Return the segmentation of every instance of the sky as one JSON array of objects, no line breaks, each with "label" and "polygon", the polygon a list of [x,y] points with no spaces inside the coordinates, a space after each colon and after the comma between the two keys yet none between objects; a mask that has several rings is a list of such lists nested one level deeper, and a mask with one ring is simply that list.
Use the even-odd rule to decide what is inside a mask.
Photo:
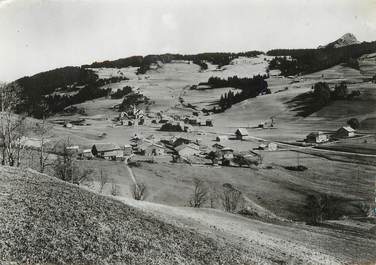
[{"label": "sky", "polygon": [[232,52],[255,50],[265,51],[275,48],[313,48],[333,41],[346,33],[351,32],[361,41],[376,41],[376,0],[156,0],[0,0],[0,81],[12,81],[23,76],[69,65],[80,65],[99,61],[116,59],[134,55],[141,55],[167,53]]}]

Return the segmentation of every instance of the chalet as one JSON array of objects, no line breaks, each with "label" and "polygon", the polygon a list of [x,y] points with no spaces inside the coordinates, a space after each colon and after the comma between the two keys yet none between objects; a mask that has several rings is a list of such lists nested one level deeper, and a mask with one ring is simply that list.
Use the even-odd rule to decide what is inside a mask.
[{"label": "chalet", "polygon": [[67,128],[73,128],[73,124],[69,122],[65,122],[67,123],[64,123],[64,127]]},{"label": "chalet", "polygon": [[130,145],[124,145],[124,156],[130,156],[133,152],[132,146]]},{"label": "chalet", "polygon": [[143,155],[150,156],[155,156],[164,155],[165,151],[165,148],[161,142],[151,143],[145,142],[138,147],[139,152]]},{"label": "chalet", "polygon": [[201,119],[198,123],[199,126],[206,126],[206,121],[202,120]]},{"label": "chalet", "polygon": [[99,143],[93,145],[92,150],[93,155],[96,157],[107,159],[115,160],[119,159],[123,159],[124,155],[124,153],[123,151],[118,145],[109,143]]},{"label": "chalet", "polygon": [[352,127],[348,126],[344,126],[337,130],[334,136],[337,138],[343,138],[354,137],[355,135],[355,131]]},{"label": "chalet", "polygon": [[79,152],[79,146],[75,145],[76,146],[68,146],[65,148],[68,153],[73,154],[78,154]]},{"label": "chalet", "polygon": [[225,147],[223,145],[216,143],[212,145],[212,147],[218,150],[222,149]]},{"label": "chalet", "polygon": [[238,128],[235,132],[236,139],[241,140],[245,139],[248,135],[249,135],[247,130],[244,128]]},{"label": "chalet", "polygon": [[221,149],[222,158],[226,160],[230,160],[234,158],[233,151],[234,153],[234,150],[228,147],[225,147]]},{"label": "chalet", "polygon": [[228,140],[228,137],[225,135],[219,135],[221,136],[217,136],[216,139],[217,142],[222,142]]},{"label": "chalet", "polygon": [[189,143],[191,144],[183,144],[176,147],[175,150],[179,155],[179,156],[183,157],[187,157],[195,155],[197,155],[200,153],[200,149],[199,146],[193,143]]},{"label": "chalet", "polygon": [[183,144],[187,144],[191,143],[191,140],[181,137],[179,137],[175,139],[174,140],[172,143],[173,146],[175,147],[179,146]]},{"label": "chalet", "polygon": [[323,133],[324,132],[319,131],[317,132],[313,132],[307,135],[305,142],[310,143],[320,143],[327,142],[329,140],[328,135]]},{"label": "chalet", "polygon": [[260,150],[275,151],[278,149],[278,145],[275,143],[271,142],[266,144],[264,143],[259,145],[258,149]]},{"label": "chalet", "polygon": [[83,149],[79,151],[78,156],[79,158],[84,159],[89,159],[89,160],[93,158],[94,157],[92,153],[92,149]]},{"label": "chalet", "polygon": [[184,132],[188,132],[188,133],[193,131],[194,127],[193,129],[193,126],[188,124],[189,125],[184,125]]}]

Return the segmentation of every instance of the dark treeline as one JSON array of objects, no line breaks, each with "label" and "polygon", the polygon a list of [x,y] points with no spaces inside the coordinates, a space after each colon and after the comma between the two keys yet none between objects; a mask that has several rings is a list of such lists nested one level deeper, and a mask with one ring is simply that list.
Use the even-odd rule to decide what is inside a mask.
[{"label": "dark treeline", "polygon": [[[343,63],[354,68],[359,68],[359,66],[356,59],[363,55],[376,52],[376,42],[363,42],[363,43],[337,48],[304,49],[279,49],[268,51],[266,55],[277,56],[275,59],[271,60],[269,67],[271,69],[280,69],[282,75],[286,76],[290,75],[305,74],[325,69]],[[288,60],[285,56],[291,56],[293,60]]]},{"label": "dark treeline", "polygon": [[259,51],[247,51],[249,52],[229,53],[202,53],[193,55],[171,54],[154,55],[140,56],[135,56],[116,60],[112,61],[96,62],[92,64],[88,65],[83,65],[84,68],[98,68],[102,67],[107,68],[121,68],[133,66],[134,67],[139,67],[137,73],[142,74],[146,73],[146,71],[150,69],[150,65],[159,61],[163,63],[168,63],[174,60],[186,60],[191,61],[195,64],[199,65],[203,69],[207,69],[207,64],[204,62],[209,62],[216,65],[219,67],[230,64],[231,60],[235,59],[241,56],[248,57],[254,57],[264,53]]},{"label": "dark treeline", "polygon": [[360,95],[360,91],[358,90],[349,91],[346,83],[344,82],[335,85],[333,90],[330,88],[328,83],[324,82],[317,82],[312,87],[312,91],[298,95],[287,103],[293,107],[294,110],[298,112],[296,115],[306,117],[328,105],[337,100],[352,100]]},{"label": "dark treeline", "polygon": [[237,76],[229,77],[226,79],[222,79],[218,77],[210,77],[207,83],[212,89],[216,88],[231,87],[236,88],[242,91],[235,93],[231,91],[221,96],[219,103],[220,111],[224,111],[224,110],[229,108],[233,105],[247,99],[256,97],[259,95],[269,94],[271,93],[268,87],[268,83],[264,80],[269,77],[266,75],[257,75],[250,78],[238,78]]},{"label": "dark treeline", "polygon": [[[124,77],[113,77],[106,79],[99,79],[97,75],[91,70],[85,69],[81,67],[64,67],[41,73],[35,75],[30,77],[24,77],[15,81],[20,87],[20,96],[21,100],[17,108],[17,112],[21,113],[25,113],[31,116],[38,118],[62,111],[65,107],[83,102],[87,100],[105,96],[110,93],[110,89],[101,89],[100,87],[106,84],[117,82],[127,79]],[[78,92],[73,95],[52,94],[57,91],[62,93],[76,91]]]}]

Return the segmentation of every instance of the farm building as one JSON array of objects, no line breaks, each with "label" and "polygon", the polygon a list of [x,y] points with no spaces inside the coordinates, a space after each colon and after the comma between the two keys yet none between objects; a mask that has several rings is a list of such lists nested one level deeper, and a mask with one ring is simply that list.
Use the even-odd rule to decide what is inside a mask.
[{"label": "farm building", "polygon": [[65,148],[68,153],[74,154],[78,154],[79,150],[79,146],[75,145],[73,146],[68,146]]},{"label": "farm building", "polygon": [[199,126],[206,126],[206,121],[200,120],[198,123]]},{"label": "farm building", "polygon": [[224,146],[220,144],[216,143],[212,145],[213,148],[218,149],[219,149],[219,150],[224,148]]},{"label": "farm building", "polygon": [[187,157],[199,154],[200,153],[200,149],[199,146],[193,143],[189,143],[191,144],[182,144],[176,147],[175,150],[179,155],[179,156],[186,157]]},{"label": "farm building", "polygon": [[179,146],[183,144],[188,144],[192,141],[191,140],[181,137],[179,137],[175,139],[174,140],[172,143],[173,146],[175,147]]},{"label": "farm building", "polygon": [[124,145],[124,156],[129,156],[133,153],[132,146],[130,145]]},{"label": "farm building", "polygon": [[235,132],[236,139],[241,140],[242,140],[249,135],[247,130],[244,128],[238,128]]},{"label": "farm building", "polygon": [[233,155],[234,150],[228,147],[225,147],[221,149],[222,158],[226,160],[230,160],[234,158],[234,153]]},{"label": "farm building", "polygon": [[344,126],[337,130],[334,136],[337,138],[343,138],[354,137],[355,135],[355,131],[352,127],[348,126]]},{"label": "farm building", "polygon": [[94,157],[92,153],[92,149],[82,149],[84,150],[80,150],[78,154],[78,157],[82,159],[92,159]]},{"label": "farm building", "polygon": [[194,126],[187,124],[189,125],[184,125],[184,132],[192,132],[194,128],[192,127]]},{"label": "farm building", "polygon": [[228,137],[225,135],[219,135],[221,136],[217,136],[216,139],[217,142],[222,142],[228,140]]},{"label": "farm building", "polygon": [[73,124],[69,122],[66,122],[64,125],[65,128],[73,128]]},{"label": "farm building", "polygon": [[265,144],[266,143],[260,144],[258,149],[260,150],[275,151],[278,149],[278,145],[275,143],[272,142]]},{"label": "farm building", "polygon": [[329,139],[328,135],[323,133],[324,132],[317,131],[319,132],[313,132],[307,135],[305,142],[310,143],[320,143],[327,142]]},{"label": "farm building", "polygon": [[160,142],[152,143],[145,142],[138,146],[138,150],[142,155],[151,156],[155,156],[164,155],[165,151],[165,149],[163,145],[164,144]]},{"label": "farm building", "polygon": [[124,152],[123,151],[118,145],[109,143],[97,143],[99,144],[94,144],[92,148],[92,152],[94,156],[102,158],[115,160],[118,159],[123,159],[124,156]]}]

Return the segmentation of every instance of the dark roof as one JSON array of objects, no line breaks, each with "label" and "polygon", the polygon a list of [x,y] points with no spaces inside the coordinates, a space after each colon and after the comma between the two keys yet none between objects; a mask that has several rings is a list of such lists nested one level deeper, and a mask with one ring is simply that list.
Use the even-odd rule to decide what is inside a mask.
[{"label": "dark roof", "polygon": [[121,149],[118,145],[110,143],[97,143],[99,144],[95,144],[94,143],[93,148],[95,147],[98,153],[99,152],[104,152],[108,151],[121,150]]},{"label": "dark roof", "polygon": [[238,134],[242,135],[243,136],[247,136],[248,135],[248,131],[244,128],[241,128],[237,129],[235,133]]}]

